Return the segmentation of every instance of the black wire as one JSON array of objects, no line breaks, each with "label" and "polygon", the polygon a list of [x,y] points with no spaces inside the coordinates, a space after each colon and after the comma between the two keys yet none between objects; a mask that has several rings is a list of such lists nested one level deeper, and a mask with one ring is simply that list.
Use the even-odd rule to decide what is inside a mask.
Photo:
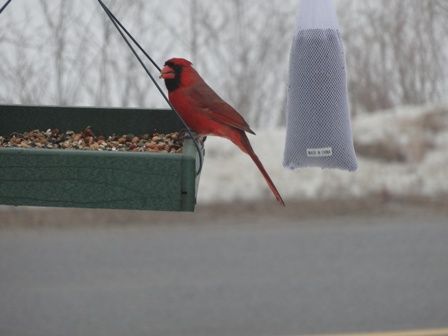
[{"label": "black wire", "polygon": [[139,49],[157,69],[159,71],[161,71],[161,69],[158,65],[152,58],[135,39],[130,33],[121,23],[116,17],[109,9],[101,0],[99,0],[100,3],[102,7],[106,12],[111,19],[117,23],[120,27],[128,36],[132,41]]},{"label": "black wire", "polygon": [[11,2],[13,0],[7,0],[5,4],[0,8],[0,14],[2,13]]},{"label": "black wire", "polygon": [[171,103],[166,95],[146,66],[134,48],[125,35],[125,32],[129,37],[160,72],[161,69],[152,59],[149,55],[140,45],[130,33],[124,27],[120,22],[103,2],[102,0],[98,0],[101,6],[111,20],[114,25],[132,52],[144,69],[147,74],[155,85],[162,96],[169,106],[177,115],[180,120],[187,131],[193,142],[199,155],[200,163],[199,169],[197,175],[201,173],[203,166],[203,160],[204,162],[203,154],[201,148],[192,131]]}]

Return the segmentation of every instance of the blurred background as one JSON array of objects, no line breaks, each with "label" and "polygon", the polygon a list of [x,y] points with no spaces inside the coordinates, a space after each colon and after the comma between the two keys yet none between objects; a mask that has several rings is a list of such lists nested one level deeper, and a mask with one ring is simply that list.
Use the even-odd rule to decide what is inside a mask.
[{"label": "blurred background", "polygon": [[[287,209],[279,209],[253,163],[225,140],[208,138],[206,145],[206,160],[200,183],[197,214],[176,214],[117,211],[0,207],[0,335],[108,334],[157,335],[283,335],[439,328],[448,326],[448,230],[448,0],[335,0],[346,49],[354,139],[360,167],[356,173],[310,169],[291,172],[282,167],[285,132],[287,71],[298,0],[232,0],[218,1],[196,0],[144,0],[110,1],[106,3],[160,64],[172,56],[187,57],[215,90],[244,116],[258,135],[249,139],[287,202]],[[81,106],[166,107],[163,101],[96,1],[15,0],[0,17],[0,104],[24,104]]]}]

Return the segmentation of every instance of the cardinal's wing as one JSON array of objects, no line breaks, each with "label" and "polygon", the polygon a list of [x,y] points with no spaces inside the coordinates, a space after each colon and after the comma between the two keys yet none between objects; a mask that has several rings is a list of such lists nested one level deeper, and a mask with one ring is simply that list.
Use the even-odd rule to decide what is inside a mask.
[{"label": "cardinal's wing", "polygon": [[198,104],[198,107],[212,119],[223,124],[233,127],[252,134],[255,134],[250,128],[248,124],[240,114],[235,109],[216,94],[205,82],[201,82],[190,87],[189,92],[190,97]]}]

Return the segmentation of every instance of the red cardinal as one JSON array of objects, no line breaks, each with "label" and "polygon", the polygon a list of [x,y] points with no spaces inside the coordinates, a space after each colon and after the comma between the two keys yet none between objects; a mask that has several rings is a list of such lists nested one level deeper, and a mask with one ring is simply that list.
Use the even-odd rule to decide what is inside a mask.
[{"label": "red cardinal", "polygon": [[161,72],[160,78],[164,79],[167,88],[169,92],[169,99],[173,106],[181,115],[184,120],[191,129],[202,136],[212,135],[226,138],[230,140],[251,157],[264,177],[269,186],[279,203],[284,206],[285,204],[281,196],[253,149],[245,132],[255,134],[244,119],[236,110],[217,95],[192,66],[192,63],[187,60],[180,58],[174,58],[167,61]]}]

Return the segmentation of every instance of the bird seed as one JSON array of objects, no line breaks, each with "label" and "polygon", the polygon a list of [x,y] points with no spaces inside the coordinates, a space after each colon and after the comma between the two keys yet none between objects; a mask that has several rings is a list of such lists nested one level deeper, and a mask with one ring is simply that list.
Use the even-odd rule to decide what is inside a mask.
[{"label": "bird seed", "polygon": [[22,133],[14,132],[7,136],[0,136],[0,148],[47,149],[78,150],[129,152],[146,152],[169,153],[181,153],[183,146],[183,135],[178,132],[163,134],[158,133],[139,135],[130,134],[118,135],[114,134],[110,136],[99,135],[95,135],[91,127],[87,127],[83,131],[77,132],[72,130],[62,131],[58,129],[49,129],[45,131],[38,130],[34,130]]}]

